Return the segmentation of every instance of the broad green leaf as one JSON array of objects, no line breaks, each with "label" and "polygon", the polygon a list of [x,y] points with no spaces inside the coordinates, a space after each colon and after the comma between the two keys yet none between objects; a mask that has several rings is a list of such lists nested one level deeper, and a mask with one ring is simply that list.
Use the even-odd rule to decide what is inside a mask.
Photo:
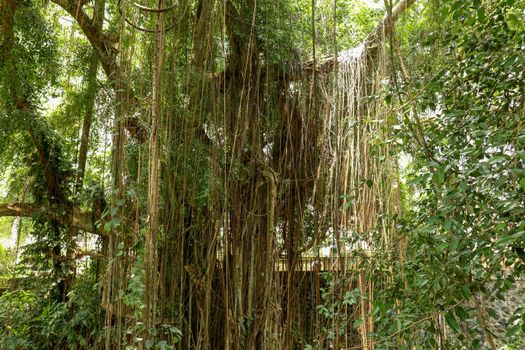
[{"label": "broad green leaf", "polygon": [[113,217],[111,221],[111,225],[116,228],[117,227],[121,224],[122,221],[120,217]]},{"label": "broad green leaf", "polygon": [[451,241],[450,239],[449,250],[451,252],[455,252],[459,245],[459,238],[456,236],[452,236]]},{"label": "broad green leaf", "polygon": [[353,328],[356,329],[360,327],[360,326],[364,324],[364,321],[362,319],[358,319],[353,322]]},{"label": "broad green leaf", "polygon": [[502,161],[506,159],[507,158],[503,155],[494,155],[489,159],[488,163],[492,165]]},{"label": "broad green leaf", "polygon": [[521,231],[514,234],[505,236],[501,238],[497,241],[496,246],[501,247],[503,247],[514,242],[515,241],[522,238],[525,238],[525,231]]},{"label": "broad green leaf", "polygon": [[520,186],[523,191],[525,191],[525,177],[521,177],[523,178],[520,178],[519,183]]},{"label": "broad green leaf", "polygon": [[445,316],[445,320],[447,324],[452,330],[456,332],[459,330],[459,326],[457,322],[453,313],[452,312],[448,312]]},{"label": "broad green leaf", "polygon": [[445,177],[446,173],[445,168],[443,165],[441,165],[437,167],[433,177],[437,185],[442,185],[445,181]]}]

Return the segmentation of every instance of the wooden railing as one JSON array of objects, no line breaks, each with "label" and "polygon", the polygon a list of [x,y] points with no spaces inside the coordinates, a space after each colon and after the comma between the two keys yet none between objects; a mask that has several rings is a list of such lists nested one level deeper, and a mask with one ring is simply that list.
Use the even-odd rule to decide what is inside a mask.
[{"label": "wooden railing", "polygon": [[[306,256],[298,257],[293,263],[293,271],[309,271],[316,272],[339,271],[347,270],[353,266],[356,262],[355,255],[349,253],[348,255],[342,256],[330,256],[326,257]],[[287,257],[280,257],[274,261],[274,271],[288,271],[290,262],[289,262]],[[219,253],[217,257],[219,264],[224,264],[224,256]]]},{"label": "wooden railing", "polygon": [[[333,271],[340,271],[346,269],[353,264],[354,260],[352,257],[348,256],[342,257],[335,256],[331,257],[302,257],[293,263],[294,271],[310,271],[314,272]],[[274,266],[276,271],[288,271],[289,267],[289,261],[285,258],[281,258],[276,261]]]}]

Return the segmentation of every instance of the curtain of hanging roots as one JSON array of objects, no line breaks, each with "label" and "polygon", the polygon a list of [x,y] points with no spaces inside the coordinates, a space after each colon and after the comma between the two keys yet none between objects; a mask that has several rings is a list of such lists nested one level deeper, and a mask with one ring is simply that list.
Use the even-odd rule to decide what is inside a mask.
[{"label": "curtain of hanging roots", "polygon": [[[119,349],[124,347],[123,338],[127,324],[127,311],[123,302],[122,295],[127,288],[129,262],[130,258],[129,241],[126,237],[126,232],[124,226],[111,230],[109,235],[102,238],[102,248],[107,258],[102,265],[102,271],[106,271],[103,277],[103,289],[102,304],[105,311],[105,349]],[[112,216],[121,217],[126,215],[123,207],[116,205],[123,199],[126,188],[125,177],[126,179],[125,152],[126,137],[125,130],[125,118],[130,112],[131,101],[129,87],[125,82],[125,75],[129,69],[127,59],[128,54],[126,45],[122,45],[124,38],[125,29],[123,19],[119,26],[121,54],[119,60],[119,67],[116,71],[116,76],[108,77],[114,87],[114,99],[111,165],[111,199],[110,208],[118,208],[117,212],[112,212]]]},{"label": "curtain of hanging roots", "polygon": [[[306,176],[314,176],[313,181],[306,181],[302,205],[290,203],[292,196],[288,195],[279,198],[279,205],[294,205],[300,210],[278,220],[280,224],[294,220],[303,221],[308,212],[312,210],[316,240],[328,235],[336,243],[339,257],[332,266],[333,288],[329,302],[339,301],[334,317],[329,321],[316,318],[317,322],[324,322],[338,334],[345,334],[330,341],[324,339],[328,334],[317,334],[313,338],[317,338],[321,347],[348,348],[359,346],[366,349],[374,348],[369,336],[373,329],[373,323],[369,314],[373,293],[373,279],[369,273],[375,267],[368,263],[369,270],[364,272],[361,261],[350,258],[360,251],[369,257],[369,262],[382,261],[383,266],[392,266],[389,262],[393,259],[395,227],[394,221],[400,210],[398,189],[396,183],[397,165],[392,148],[388,145],[389,131],[388,111],[383,104],[383,98],[369,98],[380,93],[386,76],[386,65],[383,46],[371,53],[360,47],[341,53],[336,71],[321,77],[317,90],[320,96],[315,96],[315,108],[310,108],[311,98],[308,84],[297,84],[294,96],[303,131],[293,134],[302,139],[308,137],[313,139],[300,159],[301,164],[286,163],[293,169],[301,168],[311,161],[316,169]],[[358,287],[364,294],[357,308],[342,306],[345,292]],[[352,320],[359,319],[365,320],[359,328],[359,339],[351,335]],[[287,294],[288,304],[297,307],[300,313],[303,300],[293,301],[293,295]],[[288,179],[282,169],[276,169],[282,176],[282,187],[289,180],[299,181],[298,176]],[[299,232],[288,245],[300,244],[305,238]],[[305,250],[305,246],[287,251],[290,256]],[[298,325],[300,320],[291,321]],[[322,324],[316,331],[323,329]],[[347,317],[354,317],[349,322]]]},{"label": "curtain of hanging roots", "polygon": [[[113,169],[115,195],[113,203],[126,219],[109,235],[107,271],[104,290],[107,330],[106,349],[120,349],[124,343],[137,345],[143,318],[159,329],[157,338],[172,340],[161,332],[163,325],[174,325],[182,331],[179,349],[302,349],[307,342],[321,347],[374,349],[369,336],[374,326],[369,314],[373,293],[372,264],[359,264],[358,252],[387,266],[394,257],[394,220],[399,208],[395,157],[388,143],[389,123],[382,99],[366,97],[380,93],[386,70],[383,47],[375,48],[373,56],[362,47],[340,53],[333,71],[316,73],[316,78],[296,71],[285,61],[278,70],[265,65],[265,54],[255,31],[257,0],[244,1],[241,11],[226,1],[198,1],[180,0],[164,17],[164,52],[157,45],[121,45],[116,110]],[[145,245],[156,252],[143,252],[147,225],[145,203],[137,194],[146,192],[154,174],[148,174],[149,154],[159,158],[160,185],[158,233]],[[121,2],[121,14],[129,22],[121,32],[121,42],[153,42],[155,35],[139,29],[163,18]],[[130,116],[147,126],[153,108],[158,139],[143,142],[127,137],[122,127]],[[337,252],[329,264],[305,266],[303,258],[316,255],[318,244],[337,244]],[[148,283],[140,293],[146,293],[146,309],[128,297],[145,269]],[[346,292],[357,288],[363,291],[356,306],[341,303]],[[334,317],[328,318],[315,311],[318,303],[335,302]],[[153,77],[137,58],[146,56],[154,68]],[[322,270],[330,272],[330,285],[319,275]],[[160,69],[163,85],[154,82],[156,69]],[[364,319],[357,332],[351,327],[355,319]],[[152,141],[160,147],[154,154],[149,147]],[[161,53],[165,64],[152,63]],[[329,337],[327,330],[334,330],[338,336]],[[329,291],[322,299],[321,286]]]}]

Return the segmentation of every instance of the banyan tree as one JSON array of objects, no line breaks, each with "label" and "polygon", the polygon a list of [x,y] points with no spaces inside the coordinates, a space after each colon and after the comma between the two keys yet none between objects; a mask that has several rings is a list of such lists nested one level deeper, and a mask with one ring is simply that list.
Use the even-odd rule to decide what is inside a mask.
[{"label": "banyan tree", "polygon": [[[32,1],[1,0],[1,92],[4,129],[2,137],[23,141],[26,178],[20,179],[16,198],[0,205],[0,216],[32,217],[33,250],[25,266],[33,266],[30,275],[53,281],[42,294],[60,303],[77,303],[75,291],[83,271],[92,270],[93,316],[101,332],[83,332],[87,349],[300,349],[311,346],[321,349],[376,349],[374,296],[377,291],[402,282],[391,277],[406,258],[406,237],[396,230],[403,214],[399,160],[401,153],[393,135],[397,116],[403,111],[415,145],[432,164],[431,172],[439,172],[440,163],[431,152],[409,90],[404,99],[392,95],[391,87],[410,80],[396,37],[395,23],[413,8],[423,9],[413,0],[385,1],[380,10],[367,10],[368,24],[356,23],[352,33],[342,16],[350,16],[348,1],[222,0],[159,0],[155,1],[55,0],[42,5]],[[71,99],[54,118],[49,117],[50,102],[41,93],[59,74],[56,67],[72,65],[77,53],[63,52],[59,63],[50,32],[53,26],[70,29],[63,47],[84,39],[89,45],[82,56],[82,76],[62,83],[60,92]],[[442,339],[446,328],[440,313],[429,318]],[[79,127],[71,132],[72,144],[53,129],[67,130],[68,120]],[[49,339],[48,348],[67,349],[68,339]],[[393,334],[393,348],[401,348],[405,338]],[[72,91],[79,80],[83,91],[75,98]],[[329,246],[329,254],[322,255],[319,248]]]},{"label": "banyan tree", "polygon": [[[394,227],[399,211],[395,147],[389,146],[389,113],[381,99],[366,98],[380,93],[387,74],[384,42],[394,22],[413,1],[400,1],[356,48],[338,51],[337,42],[332,56],[316,56],[315,23],[312,28],[312,60],[303,63],[287,52],[294,46],[279,47],[266,22],[273,21],[283,3],[270,1],[159,1],[153,6],[125,1],[110,5],[118,11],[118,25],[111,34],[103,26],[108,4],[99,0],[88,10],[85,2],[58,0],[57,4],[73,18],[94,49],[90,84],[94,86],[99,62],[107,78],[112,107],[105,118],[113,120],[104,132],[111,135],[110,200],[88,210],[81,208],[74,195],[81,190],[94,106],[85,113],[77,167],[70,171],[59,164],[60,153],[40,124],[45,124],[19,67],[11,66],[5,84],[18,115],[26,122],[37,151],[45,186],[38,204],[20,203],[5,205],[3,212],[38,217],[49,225],[49,234],[61,241],[51,256],[55,273],[61,274],[56,298],[66,298],[74,276],[63,268],[85,254],[92,254],[99,267],[105,325],[105,349],[122,349],[126,343],[147,347],[165,338],[163,324],[179,328],[181,348],[218,349],[296,349],[316,339],[322,344],[338,347],[362,344],[369,349],[367,333],[373,331],[373,323],[366,321],[359,328],[359,337],[350,337],[353,313],[366,317],[369,301],[363,297],[356,306],[341,305],[333,311],[341,316],[331,319],[315,315],[316,300],[306,302],[300,298],[314,281],[312,269],[301,265],[303,256],[315,256],[314,248],[329,239],[335,243],[339,259],[323,269],[334,271],[334,278],[358,284],[365,294],[374,284],[351,258],[356,240],[369,243],[369,254],[376,249],[389,250],[388,260],[402,257],[402,246],[396,240]],[[24,11],[25,3],[9,0],[2,3],[5,62],[10,62],[18,13]],[[100,241],[97,252],[81,252],[76,241],[80,234],[97,235]],[[124,293],[139,282],[141,299],[133,301]],[[338,335],[327,341],[320,330],[333,325]],[[149,43],[137,51],[133,43],[139,40]],[[344,289],[333,287],[335,297]],[[309,296],[320,299],[318,290]]]}]

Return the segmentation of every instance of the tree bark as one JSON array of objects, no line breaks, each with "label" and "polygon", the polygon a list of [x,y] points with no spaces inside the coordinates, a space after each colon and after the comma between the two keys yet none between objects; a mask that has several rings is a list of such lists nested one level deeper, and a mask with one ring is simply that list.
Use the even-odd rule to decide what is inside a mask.
[{"label": "tree bark", "polygon": [[299,69],[290,76],[290,80],[298,80],[312,76],[313,71],[323,74],[329,73],[336,67],[336,63],[344,59],[347,53],[360,47],[370,56],[373,57],[376,55],[375,49],[376,50],[380,41],[391,34],[392,27],[390,21],[393,23],[398,20],[401,15],[417,1],[415,0],[400,0],[396,6],[392,8],[391,18],[386,14],[371,32],[367,36],[360,45],[352,49],[340,52],[337,56],[332,55],[316,61],[314,59],[299,65]]},{"label": "tree bark", "polygon": [[73,0],[53,0],[54,3],[61,7],[71,15],[76,21],[88,40],[96,51],[103,68],[109,79],[112,80],[116,72],[117,63],[116,59],[117,51],[114,47],[116,39],[109,33],[104,33],[100,25],[97,25],[94,18],[90,18],[82,8],[83,4],[84,3]]},{"label": "tree bark", "polygon": [[[148,229],[146,238],[145,259],[145,264],[146,280],[144,322],[146,329],[146,340],[150,337],[149,331],[155,327],[157,288],[157,238],[159,227],[159,186],[161,163],[160,163],[159,140],[159,132],[161,116],[162,93],[161,78],[161,73],[163,62],[164,38],[164,12],[156,12],[156,30],[154,36],[154,53],[152,89],[151,131],[149,145],[149,175],[148,198]],[[163,5],[163,0],[158,0],[158,9],[162,9]]]},{"label": "tree bark", "polygon": [[61,224],[67,224],[71,221],[74,228],[97,235],[105,236],[106,234],[101,230],[97,229],[94,223],[98,218],[94,217],[93,213],[77,207],[72,208],[70,215],[70,218],[67,214],[57,212],[47,206],[31,203],[4,203],[0,205],[0,217],[11,216],[29,217],[34,218],[38,217],[56,221]]}]

